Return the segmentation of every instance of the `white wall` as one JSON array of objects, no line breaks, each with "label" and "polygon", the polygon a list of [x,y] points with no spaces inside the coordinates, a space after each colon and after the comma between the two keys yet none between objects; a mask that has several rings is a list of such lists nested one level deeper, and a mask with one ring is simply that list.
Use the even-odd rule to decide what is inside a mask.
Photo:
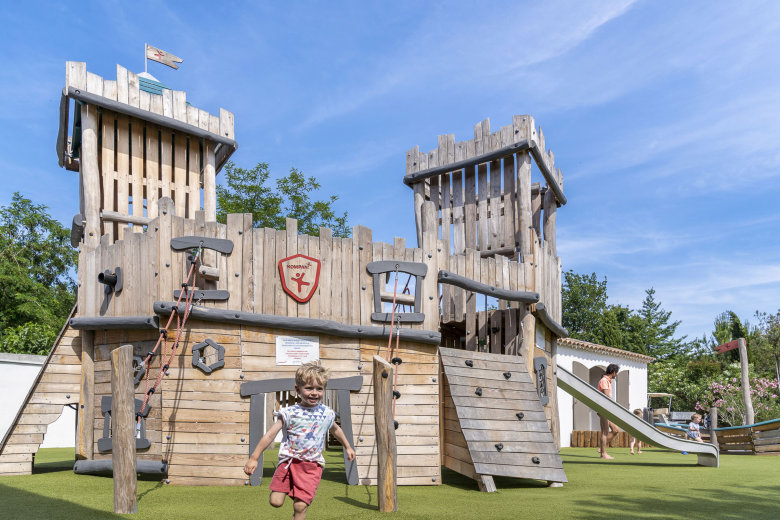
[{"label": "white wall", "polygon": [[[573,365],[575,361],[580,363],[589,369],[598,366],[606,367],[609,363],[616,363],[620,368],[620,372],[629,371],[629,410],[647,407],[647,363],[620,357],[614,355],[582,350],[558,344],[557,352],[557,365],[573,373]],[[573,397],[558,386],[557,392],[558,400],[561,447],[569,447],[573,428],[573,411],[574,401]],[[612,387],[617,391],[617,384]]]},{"label": "white wall", "polygon": [[[12,425],[17,413],[28,393],[46,359],[46,356],[38,356],[0,353],[0,395],[4,399],[0,409],[0,440],[5,434]],[[61,416],[53,423],[49,425],[41,447],[45,448],[56,447],[75,447],[75,432],[76,412],[71,408],[65,407]],[[76,402],[79,396],[74,396]]]}]

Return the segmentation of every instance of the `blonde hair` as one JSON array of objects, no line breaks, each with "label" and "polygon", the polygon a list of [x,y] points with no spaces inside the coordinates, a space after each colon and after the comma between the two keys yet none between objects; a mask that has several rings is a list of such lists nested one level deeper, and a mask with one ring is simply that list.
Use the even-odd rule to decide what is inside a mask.
[{"label": "blonde hair", "polygon": [[634,415],[638,416],[642,416],[643,412],[642,409],[638,408],[634,410],[633,411]]},{"label": "blonde hair", "polygon": [[307,383],[316,382],[321,383],[323,387],[326,387],[329,376],[328,370],[324,367],[315,363],[310,362],[302,365],[296,370],[295,379],[296,385],[300,387],[305,385]]},{"label": "blonde hair", "polygon": [[702,415],[698,414],[699,413],[694,413],[691,417],[691,419],[692,421],[696,419],[696,418],[701,419],[702,419]]}]

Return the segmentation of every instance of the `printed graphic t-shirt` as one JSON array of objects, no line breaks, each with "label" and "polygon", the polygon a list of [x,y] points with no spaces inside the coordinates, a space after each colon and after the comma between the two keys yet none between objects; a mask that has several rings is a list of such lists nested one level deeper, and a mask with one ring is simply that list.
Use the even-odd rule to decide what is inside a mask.
[{"label": "printed graphic t-shirt", "polygon": [[335,411],[321,403],[313,407],[304,407],[297,404],[279,410],[276,415],[284,421],[283,437],[279,452],[279,462],[286,461],[292,459],[315,462],[324,467],[325,461],[322,454],[327,433],[335,421]]}]

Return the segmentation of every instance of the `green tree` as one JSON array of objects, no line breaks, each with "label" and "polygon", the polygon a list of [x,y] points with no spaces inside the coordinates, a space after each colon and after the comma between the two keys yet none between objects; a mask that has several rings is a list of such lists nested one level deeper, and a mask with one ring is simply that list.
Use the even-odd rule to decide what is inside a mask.
[{"label": "green tree", "polygon": [[568,330],[571,337],[585,341],[596,342],[601,339],[600,327],[602,323],[602,317],[607,307],[607,279],[599,280],[595,272],[588,275],[577,274],[572,270],[564,271],[562,288],[563,326]]},{"label": "green tree", "polygon": [[617,305],[609,305],[602,315],[602,321],[598,333],[598,343],[613,347],[640,353],[644,353],[641,346],[641,333],[644,328],[643,322],[638,315],[627,306]]},{"label": "green tree", "polygon": [[71,248],[69,241],[69,231],[48,215],[46,206],[36,204],[14,192],[10,205],[0,207],[0,351],[28,353],[46,353],[75,302],[75,283],[72,274],[76,264],[77,252]]},{"label": "green tree", "polygon": [[774,314],[756,312],[756,317],[759,323],[760,337],[752,344],[757,366],[757,372],[772,372],[772,367],[774,370],[774,377],[780,382],[780,310]]},{"label": "green tree", "polygon": [[644,354],[654,357],[659,360],[667,359],[676,355],[681,354],[690,348],[684,337],[680,338],[674,338],[675,332],[681,321],[671,321],[671,311],[665,311],[661,306],[661,302],[655,301],[655,289],[646,289],[646,295],[641,308],[636,312],[641,328],[638,332],[638,340],[637,351]]},{"label": "green tree", "polygon": [[308,177],[293,167],[287,176],[276,180],[275,187],[269,185],[270,171],[268,163],[260,163],[251,169],[241,168],[229,161],[224,168],[224,185],[216,186],[217,206],[217,221],[224,223],[228,213],[251,213],[254,227],[267,227],[284,230],[286,217],[298,219],[298,233],[319,236],[319,227],[327,227],[332,229],[334,236],[349,237],[352,232],[347,226],[347,211],[338,217],[333,207],[338,198],[334,194],[323,200],[312,200],[312,195],[321,187],[314,177]]}]

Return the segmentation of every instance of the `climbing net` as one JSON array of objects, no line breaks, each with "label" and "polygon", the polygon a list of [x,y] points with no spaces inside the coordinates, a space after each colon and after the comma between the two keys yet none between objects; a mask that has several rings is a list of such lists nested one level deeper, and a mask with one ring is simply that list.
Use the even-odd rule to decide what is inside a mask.
[{"label": "climbing net", "polygon": [[[151,398],[159,386],[164,376],[168,374],[169,367],[178,349],[183,329],[191,313],[195,291],[190,289],[194,282],[196,264],[202,253],[202,245],[194,252],[190,259],[190,266],[188,274],[177,299],[176,305],[172,307],[172,311],[165,328],[161,329],[158,339],[153,349],[147,353],[141,364],[146,368],[144,397],[140,410],[136,414],[137,425],[135,430],[140,430],[141,420]],[[149,386],[152,360],[161,347],[161,366],[151,387]],[[176,323],[175,336],[170,349],[168,349],[169,331],[175,317]],[[183,299],[185,303],[185,308],[183,314],[179,311],[179,306]]]}]

